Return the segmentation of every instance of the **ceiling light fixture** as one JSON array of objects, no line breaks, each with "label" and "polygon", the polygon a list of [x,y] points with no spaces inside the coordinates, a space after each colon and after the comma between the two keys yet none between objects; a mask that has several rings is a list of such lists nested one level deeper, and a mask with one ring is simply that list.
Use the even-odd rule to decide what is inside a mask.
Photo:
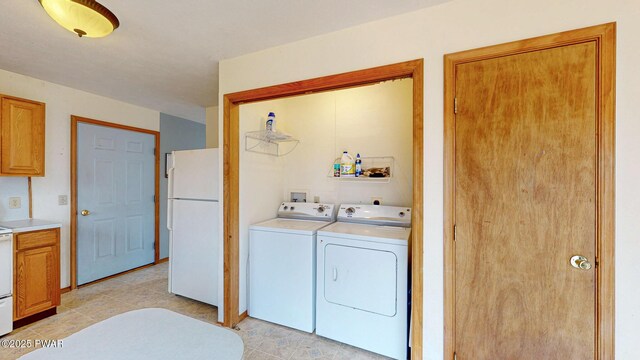
[{"label": "ceiling light fixture", "polygon": [[48,15],[64,28],[75,33],[80,37],[86,36],[87,37],[97,38],[106,36],[119,27],[119,22],[116,16],[104,6],[93,0],[38,0]]}]

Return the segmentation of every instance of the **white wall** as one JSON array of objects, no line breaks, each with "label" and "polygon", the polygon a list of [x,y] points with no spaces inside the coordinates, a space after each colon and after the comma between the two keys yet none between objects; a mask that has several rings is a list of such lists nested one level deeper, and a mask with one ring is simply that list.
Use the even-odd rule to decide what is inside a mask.
[{"label": "white wall", "polygon": [[[314,196],[320,196],[320,202],[336,203],[370,203],[372,197],[381,198],[385,205],[412,206],[412,79],[405,79],[375,85],[277,100],[286,103],[287,118],[279,120],[285,131],[300,139],[298,147],[283,158],[285,175],[284,198],[289,199],[292,190],[309,190],[309,201],[313,201]],[[329,177],[334,160],[347,150],[354,158],[358,152],[363,157],[394,157],[393,175],[389,183],[343,181]],[[385,161],[379,161],[379,167]],[[366,159],[364,165],[368,166]]]},{"label": "white wall", "polygon": [[[282,200],[282,190],[284,181],[283,164],[283,158],[259,153],[245,151],[245,136],[240,137],[240,152],[239,157],[240,169],[239,212],[240,242],[239,246],[240,262],[240,277],[239,284],[240,314],[247,309],[248,290],[247,267],[249,253],[248,246],[248,225],[276,217],[279,204]],[[269,111],[273,111],[285,117],[285,111],[282,103],[270,101],[248,104],[240,106],[240,134],[244,134],[248,131],[252,131],[264,129],[264,124]],[[222,309],[223,297],[220,297],[218,308]],[[222,321],[222,315],[219,311],[219,321]],[[264,111],[265,107],[272,110]]]},{"label": "white wall", "polygon": [[[0,221],[18,220],[28,218],[29,214],[29,205],[28,182],[26,177],[0,177]],[[21,207],[16,209],[9,209],[9,199],[12,197],[19,197],[21,202]]]},{"label": "white wall", "polygon": [[46,103],[46,118],[45,177],[36,177],[32,178],[33,206],[33,217],[62,223],[61,236],[61,287],[70,286],[70,248],[69,235],[70,205],[58,206],[58,195],[70,195],[70,115],[75,115],[153,130],[159,130],[159,112],[36,79],[18,74],[0,70],[0,93],[40,101]]},{"label": "white wall", "polygon": [[635,359],[640,353],[640,332],[637,325],[640,320],[640,262],[635,261],[640,254],[637,220],[640,216],[640,194],[637,190],[640,168],[637,164],[640,152],[640,111],[636,105],[640,92],[640,71],[636,68],[640,55],[640,3],[636,0],[537,0],[457,0],[438,6],[309,39],[220,62],[220,104],[223,94],[420,58],[425,59],[424,146],[425,167],[424,174],[424,252],[425,256],[424,311],[424,358],[433,360],[443,358],[443,124],[443,54],[614,21],[618,22],[617,53],[616,227],[616,356],[621,359]]}]

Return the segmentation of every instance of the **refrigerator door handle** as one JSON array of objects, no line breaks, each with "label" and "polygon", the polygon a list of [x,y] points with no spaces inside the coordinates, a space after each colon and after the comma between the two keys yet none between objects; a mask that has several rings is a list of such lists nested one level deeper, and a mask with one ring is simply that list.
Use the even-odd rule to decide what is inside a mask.
[{"label": "refrigerator door handle", "polygon": [[173,181],[175,169],[176,168],[172,167],[168,169],[168,190],[167,213],[167,229],[171,231],[173,230],[173,199],[172,201],[174,191],[173,190]]},{"label": "refrigerator door handle", "polygon": [[168,176],[168,197],[169,199],[173,198],[174,191],[173,190],[173,181],[175,169],[176,168],[172,167],[167,170]]},{"label": "refrigerator door handle", "polygon": [[167,229],[170,231],[174,230],[173,229],[173,200],[169,198],[167,202]]}]

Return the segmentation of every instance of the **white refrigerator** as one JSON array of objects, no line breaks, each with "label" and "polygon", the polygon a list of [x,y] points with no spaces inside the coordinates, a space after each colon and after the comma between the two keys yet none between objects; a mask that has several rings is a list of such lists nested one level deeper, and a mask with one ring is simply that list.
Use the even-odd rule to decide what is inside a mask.
[{"label": "white refrigerator", "polygon": [[218,305],[218,278],[219,252],[221,248],[221,233],[219,224],[220,210],[218,180],[219,168],[219,149],[203,149],[199,150],[173,151],[171,164],[166,164],[169,168],[167,225],[169,232],[169,292],[213,305]]}]

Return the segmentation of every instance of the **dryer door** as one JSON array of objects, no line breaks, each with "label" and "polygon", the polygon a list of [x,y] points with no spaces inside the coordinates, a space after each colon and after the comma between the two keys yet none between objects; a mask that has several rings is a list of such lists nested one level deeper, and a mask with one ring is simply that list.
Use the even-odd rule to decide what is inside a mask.
[{"label": "dryer door", "polygon": [[328,302],[390,317],[395,316],[397,307],[397,256],[392,252],[356,247],[333,244],[328,244],[324,249],[324,296]]}]

